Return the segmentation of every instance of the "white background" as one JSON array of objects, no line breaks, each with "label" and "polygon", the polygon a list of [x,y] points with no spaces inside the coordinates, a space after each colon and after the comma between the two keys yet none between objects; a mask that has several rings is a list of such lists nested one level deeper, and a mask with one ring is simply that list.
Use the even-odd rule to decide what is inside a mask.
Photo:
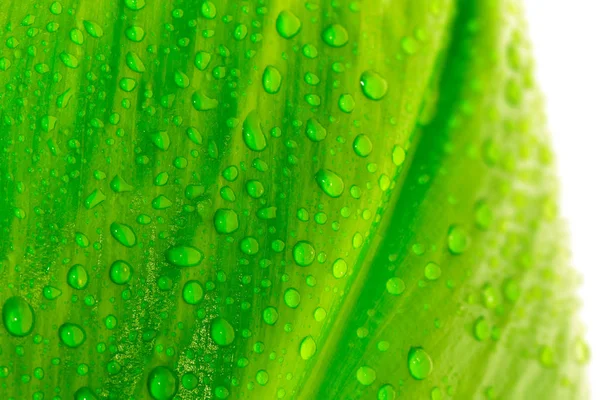
[{"label": "white background", "polygon": [[546,96],[546,109],[561,180],[561,212],[569,223],[573,266],[582,274],[583,282],[579,294],[583,302],[581,316],[587,327],[586,338],[591,347],[592,357],[588,372],[593,400],[600,399],[600,220],[600,132],[600,2],[596,0],[524,0],[526,14],[536,62],[537,79]]}]

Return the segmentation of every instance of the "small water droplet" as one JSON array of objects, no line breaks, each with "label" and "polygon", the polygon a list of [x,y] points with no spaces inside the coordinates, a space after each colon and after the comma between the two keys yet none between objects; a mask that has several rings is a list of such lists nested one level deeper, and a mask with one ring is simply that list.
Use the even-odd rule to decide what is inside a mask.
[{"label": "small water droplet", "polygon": [[196,305],[202,301],[204,295],[204,291],[202,286],[200,282],[196,280],[191,280],[186,282],[183,288],[182,295],[185,302],[192,305]]},{"label": "small water droplet", "polygon": [[310,140],[314,142],[318,142],[323,140],[327,137],[327,132],[325,128],[314,118],[310,118],[307,122],[305,131],[306,135]]},{"label": "small water droplet", "polygon": [[447,238],[448,248],[451,253],[457,255],[461,254],[466,251],[469,245],[469,237],[466,230],[462,227],[458,225],[452,225],[449,229]]},{"label": "small water droplet", "polygon": [[121,244],[126,247],[133,247],[137,242],[137,238],[132,228],[128,225],[120,223],[114,222],[110,224],[110,231],[112,236],[116,240]]},{"label": "small water droplet", "polygon": [[111,281],[117,284],[121,285],[125,284],[129,282],[133,274],[133,270],[130,264],[125,261],[121,260],[116,260],[118,261],[113,262],[110,268],[110,272],[109,273]]},{"label": "small water droplet", "polygon": [[266,142],[266,138],[262,130],[258,114],[254,109],[248,114],[243,123],[242,133],[244,141],[247,147],[251,150],[259,152],[264,150],[267,144]]},{"label": "small water droplet", "polygon": [[376,379],[376,372],[373,368],[366,366],[361,366],[357,371],[357,379],[362,385],[367,386],[371,385]]},{"label": "small water droplet", "polygon": [[170,368],[163,366],[157,366],[149,373],[147,384],[149,393],[154,400],[169,400],[173,398],[178,388],[178,380],[174,372]]},{"label": "small water droplet", "polygon": [[355,139],[353,143],[353,148],[356,154],[361,157],[366,157],[372,152],[373,146],[371,141],[368,136],[364,134],[359,134]]},{"label": "small water droplet", "polygon": [[83,265],[79,264],[74,264],[69,270],[67,274],[67,283],[73,288],[78,290],[82,290],[86,288],[88,283],[88,274],[86,270]]},{"label": "small water droplet", "polygon": [[230,234],[236,231],[239,226],[239,222],[237,213],[233,210],[229,209],[218,209],[215,214],[214,219],[214,223],[215,229],[218,233],[223,234]]},{"label": "small water droplet", "polygon": [[262,78],[263,87],[266,92],[270,94],[275,94],[279,92],[282,82],[282,78],[281,74],[277,68],[270,65],[265,68]]},{"label": "small water droplet", "polygon": [[405,284],[404,282],[401,278],[397,277],[392,277],[387,280],[386,285],[386,289],[390,294],[398,296],[399,295],[403,293],[405,289]]}]

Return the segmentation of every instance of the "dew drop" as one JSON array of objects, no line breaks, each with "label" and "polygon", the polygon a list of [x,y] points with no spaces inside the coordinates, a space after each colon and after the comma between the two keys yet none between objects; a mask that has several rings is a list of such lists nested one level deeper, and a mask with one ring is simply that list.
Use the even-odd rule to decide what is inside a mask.
[{"label": "dew drop", "polygon": [[298,241],[294,247],[293,252],[293,257],[295,261],[298,265],[303,267],[311,265],[315,258],[316,252],[313,246],[310,242],[306,241]]},{"label": "dew drop", "polygon": [[427,263],[424,270],[424,274],[427,279],[433,281],[438,280],[441,275],[442,271],[438,264],[437,264],[433,262],[428,262],[430,263]]},{"label": "dew drop", "polygon": [[433,362],[431,358],[427,352],[423,348],[419,347],[414,347],[409,350],[408,356],[408,368],[410,373],[413,378],[417,380],[421,380],[425,379],[429,376],[433,369]]},{"label": "dew drop", "polygon": [[67,283],[73,288],[77,290],[82,290],[86,288],[88,284],[88,274],[86,270],[83,265],[79,264],[74,264],[69,270],[67,274]]},{"label": "dew drop", "polygon": [[232,325],[228,321],[220,317],[218,317],[212,321],[211,326],[211,336],[213,340],[217,345],[222,346],[228,346],[234,341],[235,337],[235,332]]},{"label": "dew drop", "polygon": [[114,222],[110,224],[110,232],[114,239],[124,246],[129,248],[133,247],[137,243],[137,239],[135,234],[132,228],[128,225],[120,223]]},{"label": "dew drop", "polygon": [[129,282],[133,274],[133,270],[130,264],[125,261],[121,260],[116,260],[118,261],[113,262],[110,268],[110,273],[109,271],[110,278],[113,283],[121,285],[125,284]]},{"label": "dew drop", "polygon": [[269,325],[274,325],[277,321],[279,317],[278,310],[274,307],[268,307],[263,310],[263,321]]},{"label": "dew drop", "polygon": [[202,252],[196,248],[191,246],[178,246],[170,248],[168,251],[167,249],[166,255],[167,261],[176,266],[181,267],[191,267],[200,264],[204,256]]},{"label": "dew drop", "polygon": [[305,132],[307,137],[313,142],[317,142],[321,141],[325,139],[327,135],[327,131],[316,119],[310,118],[306,124],[306,128]]},{"label": "dew drop", "polygon": [[202,286],[200,282],[196,280],[191,280],[186,282],[183,288],[182,295],[185,302],[191,305],[195,305],[201,302],[204,295],[204,291]]},{"label": "dew drop", "polygon": [[345,28],[338,24],[334,24],[327,27],[322,33],[322,37],[325,43],[332,47],[338,48],[344,46],[348,41],[348,34]]},{"label": "dew drop", "polygon": [[342,278],[346,275],[348,268],[346,261],[340,258],[333,263],[333,274],[335,278],[340,279]]},{"label": "dew drop", "polygon": [[462,227],[458,225],[452,225],[449,229],[447,238],[448,248],[451,253],[456,255],[461,254],[467,250],[469,243],[469,237],[466,230]]},{"label": "dew drop", "polygon": [[397,277],[392,277],[387,280],[386,285],[386,290],[392,295],[398,296],[399,295],[403,293],[405,289],[405,284],[403,280],[401,278]]},{"label": "dew drop", "polygon": [[238,215],[234,210],[221,208],[217,210],[214,217],[214,223],[215,229],[218,233],[223,234],[230,234],[238,230],[239,224]]},{"label": "dew drop", "polygon": [[163,366],[157,366],[149,374],[147,383],[149,392],[152,398],[156,400],[169,400],[173,398],[178,388],[178,381],[176,375],[170,368]]},{"label": "dew drop", "polygon": [[270,94],[275,94],[279,92],[282,82],[282,78],[281,74],[277,68],[273,66],[269,65],[265,69],[263,73],[262,80],[263,87],[266,92]]},{"label": "dew drop", "polygon": [[198,91],[195,91],[192,95],[192,105],[196,111],[207,111],[215,109],[219,104],[218,100],[209,97]]},{"label": "dew drop", "polygon": [[373,146],[371,141],[368,136],[364,134],[359,134],[355,139],[353,143],[353,148],[356,154],[361,157],[366,157],[372,152]]},{"label": "dew drop", "polygon": [[301,299],[300,294],[297,290],[293,288],[290,288],[285,291],[284,296],[284,301],[287,306],[294,309],[298,307]]},{"label": "dew drop", "polygon": [[280,36],[286,39],[290,39],[298,34],[302,26],[301,22],[295,14],[287,10],[285,10],[280,12],[276,20],[276,29]]},{"label": "dew drop", "polygon": [[383,98],[386,94],[388,89],[388,83],[381,75],[376,72],[372,70],[368,70],[363,72],[360,78],[360,84],[364,95],[368,98],[372,100],[379,100]]},{"label": "dew drop", "polygon": [[302,339],[300,346],[300,355],[303,360],[309,360],[315,355],[317,350],[317,346],[316,342],[313,337],[309,335]]},{"label": "dew drop", "polygon": [[86,339],[86,334],[84,330],[79,325],[70,323],[66,323],[61,325],[59,329],[59,337],[62,343],[68,347],[72,348],[76,348],[80,346]]},{"label": "dew drop", "polygon": [[266,138],[262,130],[258,114],[254,109],[248,114],[243,123],[242,133],[244,141],[247,147],[251,150],[259,152],[264,150],[267,144],[266,142]]},{"label": "dew drop", "polygon": [[345,186],[343,181],[341,177],[334,172],[328,169],[321,169],[315,174],[315,179],[320,188],[329,196],[333,198],[337,198],[341,196],[343,192]]},{"label": "dew drop", "polygon": [[376,379],[376,372],[373,368],[366,366],[361,366],[357,371],[357,379],[362,385],[367,386],[371,385]]},{"label": "dew drop", "polygon": [[379,388],[377,396],[377,400],[395,400],[396,398],[396,392],[393,386],[389,384],[385,384]]},{"label": "dew drop", "polygon": [[17,296],[13,296],[6,300],[2,308],[2,318],[4,326],[8,332],[13,336],[22,337],[28,335],[32,330],[34,326],[35,318],[34,312],[32,308],[24,298]]}]

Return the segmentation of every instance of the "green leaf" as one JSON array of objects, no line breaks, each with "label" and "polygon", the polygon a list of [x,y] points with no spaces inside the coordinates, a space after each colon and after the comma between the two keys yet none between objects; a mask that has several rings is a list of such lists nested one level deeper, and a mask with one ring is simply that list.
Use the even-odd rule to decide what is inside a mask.
[{"label": "green leaf", "polygon": [[519,2],[510,0],[354,1],[186,1],[96,0],[93,5],[69,0],[48,3],[8,0],[0,13],[0,262],[2,322],[0,329],[0,399],[157,399],[471,399],[585,399],[584,370],[590,354],[577,319],[576,276],[569,266],[568,241],[558,210],[553,161]]}]

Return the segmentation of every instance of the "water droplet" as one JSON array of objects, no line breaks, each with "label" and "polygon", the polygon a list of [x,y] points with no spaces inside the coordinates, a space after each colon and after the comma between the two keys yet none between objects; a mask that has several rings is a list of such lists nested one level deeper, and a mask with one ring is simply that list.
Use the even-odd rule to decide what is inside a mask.
[{"label": "water droplet", "polygon": [[86,270],[83,265],[79,264],[74,264],[69,270],[67,274],[67,283],[73,288],[78,290],[82,290],[86,288],[88,283],[88,274]]},{"label": "water droplet", "polygon": [[62,343],[68,347],[72,348],[76,348],[80,346],[86,339],[86,334],[84,330],[79,325],[70,323],[66,323],[61,325],[59,329],[59,337]]},{"label": "water droplet", "polygon": [[79,61],[75,56],[71,54],[66,52],[62,52],[59,56],[60,59],[66,67],[74,69],[78,67],[79,65]]},{"label": "water droplet", "polygon": [[138,11],[145,7],[145,0],[125,0],[125,6],[131,10],[136,11]]},{"label": "water droplet", "polygon": [[62,294],[61,290],[55,287],[51,286],[45,286],[43,290],[44,297],[49,300],[53,300],[57,298]]},{"label": "water droplet", "polygon": [[285,10],[280,12],[277,18],[276,23],[276,29],[280,36],[286,39],[290,39],[298,34],[302,26],[301,22],[295,14],[287,10]]},{"label": "water droplet", "polygon": [[343,94],[339,96],[338,105],[340,109],[340,110],[346,113],[350,113],[354,110],[355,106],[355,101],[351,94]]},{"label": "water droplet", "polygon": [[204,1],[201,6],[201,12],[203,16],[207,19],[214,19],[216,16],[216,6],[210,1]]},{"label": "water droplet", "polygon": [[327,27],[322,33],[322,37],[326,44],[332,47],[336,47],[336,48],[344,46],[348,41],[348,34],[345,28],[338,24],[334,24]]},{"label": "water droplet", "polygon": [[377,400],[395,400],[396,398],[396,392],[393,386],[389,384],[388,384],[381,386],[379,390],[378,391]]},{"label": "water droplet", "polygon": [[126,29],[125,33],[127,38],[132,41],[135,42],[140,42],[144,39],[145,35],[145,32],[143,28],[138,26],[131,26]]},{"label": "water droplet", "polygon": [[386,285],[386,289],[390,294],[398,296],[399,295],[403,293],[405,289],[405,284],[404,282],[401,278],[397,277],[392,277],[387,280]]},{"label": "water droplet", "polygon": [[200,71],[204,71],[208,66],[211,60],[211,56],[210,53],[204,51],[200,51],[195,54],[194,64]]},{"label": "water droplet", "polygon": [[151,134],[151,138],[153,143],[157,148],[161,150],[166,151],[169,149],[171,143],[170,138],[170,137],[166,131],[158,131]]},{"label": "water droplet", "polygon": [[251,111],[247,116],[243,123],[242,133],[244,141],[248,148],[251,150],[261,152],[267,147],[266,138],[262,130],[259,119],[257,111]]},{"label": "water droplet", "polygon": [[333,273],[334,277],[338,279],[342,278],[346,275],[348,268],[346,261],[340,258],[333,263]]},{"label": "water droplet", "polygon": [[103,29],[96,22],[84,20],[83,23],[85,29],[88,33],[91,36],[95,38],[101,38],[103,35]]},{"label": "water droplet", "polygon": [[134,52],[128,52],[126,56],[126,63],[129,68],[133,71],[138,73],[142,73],[146,70],[144,65],[142,61],[138,55]]},{"label": "water droplet", "polygon": [[421,380],[425,379],[429,376],[433,369],[433,362],[431,358],[427,352],[423,348],[419,347],[412,347],[408,354],[408,368],[410,373],[413,378],[417,380]]},{"label": "water droplet", "polygon": [[373,146],[371,141],[368,136],[364,134],[359,134],[355,139],[353,145],[354,150],[357,155],[361,157],[366,157],[372,152]]},{"label": "water droplet", "polygon": [[254,255],[258,253],[259,249],[259,244],[258,242],[255,238],[251,237],[246,237],[240,241],[240,248],[242,252],[248,255]]},{"label": "water droplet", "polygon": [[262,78],[263,87],[266,92],[270,94],[275,94],[279,92],[282,81],[282,77],[280,71],[275,67],[270,65],[265,68]]},{"label": "water droplet", "polygon": [[368,386],[372,384],[376,379],[376,372],[373,368],[366,366],[361,366],[357,371],[357,380],[363,385]]},{"label": "water droplet", "polygon": [[308,360],[312,358],[316,353],[317,349],[317,345],[313,337],[309,335],[310,336],[307,336],[301,341],[300,346],[300,355],[303,360]]},{"label": "water droplet", "polygon": [[149,392],[152,398],[156,400],[169,400],[173,398],[178,388],[178,380],[174,372],[170,368],[163,366],[157,366],[149,374],[147,383]]},{"label": "water droplet", "polygon": [[482,230],[486,230],[490,227],[492,220],[493,216],[492,211],[488,204],[482,200],[477,203],[475,207],[475,223],[478,228]]},{"label": "water droplet", "polygon": [[360,84],[363,92],[366,97],[372,100],[379,100],[383,98],[386,94],[388,89],[388,83],[381,75],[376,72],[371,70],[366,70],[368,71],[363,72],[360,78]]},{"label": "water droplet", "polygon": [[204,291],[202,286],[200,282],[196,280],[191,280],[186,282],[183,288],[182,295],[185,302],[192,305],[196,305],[202,301],[204,295]]},{"label": "water droplet", "polygon": [[461,254],[467,250],[469,243],[469,238],[466,230],[462,227],[458,225],[452,225],[449,229],[447,239],[448,244],[448,248],[451,253],[456,255]]},{"label": "water droplet", "polygon": [[116,240],[121,244],[126,247],[133,247],[137,243],[137,239],[135,234],[133,230],[129,225],[113,222],[110,226],[110,231],[112,236]]},{"label": "water droplet", "polygon": [[247,193],[248,193],[250,197],[257,199],[261,197],[264,193],[264,187],[260,181],[254,180],[249,180],[246,184]]},{"label": "water droplet", "polygon": [[98,398],[95,394],[90,388],[86,387],[80,387],[74,394],[74,400],[97,400]]},{"label": "water droplet", "polygon": [[293,257],[295,261],[298,265],[303,267],[311,265],[315,258],[316,252],[313,246],[310,242],[306,241],[298,241],[294,247],[293,252]]},{"label": "water droplet", "polygon": [[263,320],[269,325],[274,325],[277,321],[279,317],[279,315],[277,309],[273,307],[268,307],[263,310]]},{"label": "water droplet", "polygon": [[10,335],[20,337],[28,335],[32,330],[34,326],[35,318],[34,312],[32,308],[24,298],[17,296],[13,296],[6,300],[2,308],[2,318],[4,326]]},{"label": "water droplet", "polygon": [[329,196],[333,198],[337,198],[341,196],[343,192],[345,186],[343,181],[341,177],[334,172],[328,169],[321,169],[315,174],[315,179],[320,188]]},{"label": "water droplet", "polygon": [[110,273],[109,271],[110,279],[116,284],[122,285],[129,282],[133,274],[133,270],[130,264],[125,261],[121,260],[116,260],[118,261],[113,262],[110,268]]},{"label": "water droplet", "polygon": [[196,248],[191,246],[177,246],[169,249],[166,253],[166,257],[169,262],[174,265],[180,267],[191,267],[200,264],[204,256],[202,252]]},{"label": "water droplet", "polygon": [[198,111],[207,111],[215,109],[219,104],[218,100],[209,97],[198,91],[195,91],[192,95],[192,106]]},{"label": "water droplet", "polygon": [[401,146],[397,145],[393,147],[392,158],[393,163],[397,166],[401,166],[404,162],[406,156],[405,151]]},{"label": "water droplet", "polygon": [[425,276],[428,280],[434,281],[438,279],[441,275],[442,271],[438,264],[437,264],[433,262],[430,262],[426,264],[424,272]]},{"label": "water droplet", "polygon": [[174,80],[176,85],[181,88],[185,88],[189,87],[190,83],[190,80],[188,76],[182,71],[178,69],[178,70],[175,71],[174,76]]},{"label": "water droplet", "polygon": [[226,320],[220,317],[218,317],[212,321],[211,326],[211,336],[213,340],[217,345],[222,346],[228,346],[234,341],[235,337],[235,332],[231,324]]},{"label": "water droplet", "polygon": [[491,335],[491,328],[487,320],[483,317],[479,317],[474,324],[473,330],[475,338],[479,341],[484,341],[489,339]]},{"label": "water droplet", "polygon": [[239,224],[238,217],[237,213],[233,210],[229,209],[218,209],[215,214],[214,219],[214,225],[217,232],[221,234],[229,234],[234,232],[238,230]]},{"label": "water droplet", "polygon": [[188,390],[192,390],[195,389],[198,385],[199,384],[199,380],[197,376],[190,372],[188,372],[183,375],[182,380],[182,386]]},{"label": "water droplet", "polygon": [[294,309],[298,307],[299,304],[301,299],[300,294],[297,290],[293,288],[290,288],[285,291],[284,296],[284,301],[287,306]]},{"label": "water droplet", "polygon": [[326,138],[327,134],[326,130],[316,119],[310,118],[307,122],[305,132],[307,136],[311,141],[316,142],[322,141]]}]

